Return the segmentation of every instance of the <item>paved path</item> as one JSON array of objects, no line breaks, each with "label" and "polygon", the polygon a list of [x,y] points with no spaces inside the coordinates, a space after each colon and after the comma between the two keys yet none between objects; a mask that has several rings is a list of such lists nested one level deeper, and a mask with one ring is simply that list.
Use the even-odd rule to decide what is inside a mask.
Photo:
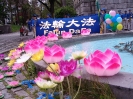
[{"label": "paved path", "polygon": [[29,32],[29,36],[24,36],[22,41],[21,39],[20,41],[20,36],[19,32],[15,32],[17,33],[2,34],[0,36],[0,53],[2,53],[6,51],[8,51],[18,46],[18,44],[22,42],[23,41],[29,40],[33,38],[32,33],[33,32]]}]

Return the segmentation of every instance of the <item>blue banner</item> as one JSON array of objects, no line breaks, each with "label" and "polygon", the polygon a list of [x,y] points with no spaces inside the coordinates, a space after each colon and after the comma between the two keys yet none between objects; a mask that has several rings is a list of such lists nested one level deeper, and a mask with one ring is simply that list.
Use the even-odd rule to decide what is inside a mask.
[{"label": "blue banner", "polygon": [[98,15],[92,15],[88,16],[81,16],[69,18],[58,18],[52,19],[54,18],[43,19],[37,20],[36,25],[36,36],[39,36],[46,35],[51,32],[57,33],[60,34],[65,31],[67,32],[71,32],[73,34],[77,34],[81,33],[81,30],[84,29],[89,29],[89,28],[91,29],[91,33],[100,33],[100,21]]}]

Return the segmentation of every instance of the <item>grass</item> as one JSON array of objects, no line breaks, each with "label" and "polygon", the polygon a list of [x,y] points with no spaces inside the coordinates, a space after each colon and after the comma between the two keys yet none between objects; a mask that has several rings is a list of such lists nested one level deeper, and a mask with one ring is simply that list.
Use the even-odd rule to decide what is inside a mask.
[{"label": "grass", "polygon": [[11,31],[14,32],[18,32],[19,31],[21,26],[19,25],[11,25]]}]

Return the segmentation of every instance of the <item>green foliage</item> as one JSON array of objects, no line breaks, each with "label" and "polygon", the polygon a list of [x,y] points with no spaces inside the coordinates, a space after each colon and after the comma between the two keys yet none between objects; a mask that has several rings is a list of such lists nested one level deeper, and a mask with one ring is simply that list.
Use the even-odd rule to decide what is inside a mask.
[{"label": "green foliage", "polygon": [[[110,88],[111,87],[107,84],[100,83],[98,80],[98,78],[94,77],[92,77],[90,81],[88,80],[82,79],[82,83],[81,86],[80,91],[76,99],[116,99]],[[73,89],[74,95],[78,89],[79,79],[78,79],[74,77],[73,78],[73,79],[71,83],[73,83]],[[68,88],[67,83],[64,79],[63,84],[64,92],[64,96],[66,94],[68,94]]]},{"label": "green foliage", "polygon": [[72,17],[76,16],[76,12],[75,11],[72,7],[66,6],[67,7],[62,7],[56,10],[55,13],[55,17],[58,18],[63,18],[64,16],[69,14],[71,18]]},{"label": "green foliage", "polygon": [[34,79],[36,76],[37,75],[36,70],[35,64],[30,60],[29,60],[25,63],[24,67],[25,65],[25,70],[27,70],[28,76],[27,74],[28,77],[26,78],[30,79]]},{"label": "green foliage", "polygon": [[109,86],[109,85],[98,82],[94,81],[91,82],[92,87],[91,88],[91,92],[90,92],[92,97],[95,99],[115,99],[115,98],[112,92],[111,91],[110,87]]},{"label": "green foliage", "polygon": [[11,31],[14,32],[18,32],[20,29],[20,25],[11,25]]},{"label": "green foliage", "polygon": [[19,16],[19,20],[22,25],[23,22],[23,17],[21,16]]},{"label": "green foliage", "polygon": [[42,12],[42,18],[46,18],[47,16],[48,13],[49,15],[49,11],[46,9],[45,8]]},{"label": "green foliage", "polygon": [[28,10],[30,7],[30,5],[28,4],[23,4],[22,9],[24,10]]}]

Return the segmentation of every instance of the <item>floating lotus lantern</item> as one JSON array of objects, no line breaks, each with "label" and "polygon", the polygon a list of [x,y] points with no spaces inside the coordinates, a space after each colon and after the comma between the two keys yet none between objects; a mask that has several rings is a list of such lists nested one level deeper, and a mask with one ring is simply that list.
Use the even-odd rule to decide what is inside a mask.
[{"label": "floating lotus lantern", "polygon": [[81,31],[81,35],[90,35],[91,29],[84,29]]},{"label": "floating lotus lantern", "polygon": [[40,39],[40,41],[38,37],[38,39],[31,40],[25,43],[27,44],[24,46],[24,51],[27,53],[35,54],[37,52],[41,49],[44,49],[46,47],[44,45],[47,41],[46,37],[44,40],[44,37],[42,41],[40,37]]},{"label": "floating lotus lantern", "polygon": [[58,36],[54,33],[49,33],[48,36],[48,41],[53,41],[58,40]]},{"label": "floating lotus lantern", "polygon": [[66,39],[71,38],[72,38],[72,33],[68,32],[63,32],[62,34],[62,38]]},{"label": "floating lotus lantern", "polygon": [[14,76],[16,74],[12,71],[11,72],[7,72],[6,71],[5,76],[9,77],[7,76]]},{"label": "floating lotus lantern", "polygon": [[43,60],[47,63],[55,63],[59,62],[64,58],[65,54],[65,49],[63,47],[56,45],[52,46],[51,48],[46,46],[45,49],[44,53],[44,57]]},{"label": "floating lotus lantern", "polygon": [[122,63],[121,64],[121,60],[118,54],[108,49],[104,52],[102,52],[98,50],[96,51],[88,57],[89,58],[84,59],[84,64],[86,69],[88,73],[99,76],[112,76],[116,74],[120,71]]},{"label": "floating lotus lantern", "polygon": [[10,81],[12,82],[8,82],[8,84],[7,88],[10,88],[20,86],[20,82],[18,81]]}]

